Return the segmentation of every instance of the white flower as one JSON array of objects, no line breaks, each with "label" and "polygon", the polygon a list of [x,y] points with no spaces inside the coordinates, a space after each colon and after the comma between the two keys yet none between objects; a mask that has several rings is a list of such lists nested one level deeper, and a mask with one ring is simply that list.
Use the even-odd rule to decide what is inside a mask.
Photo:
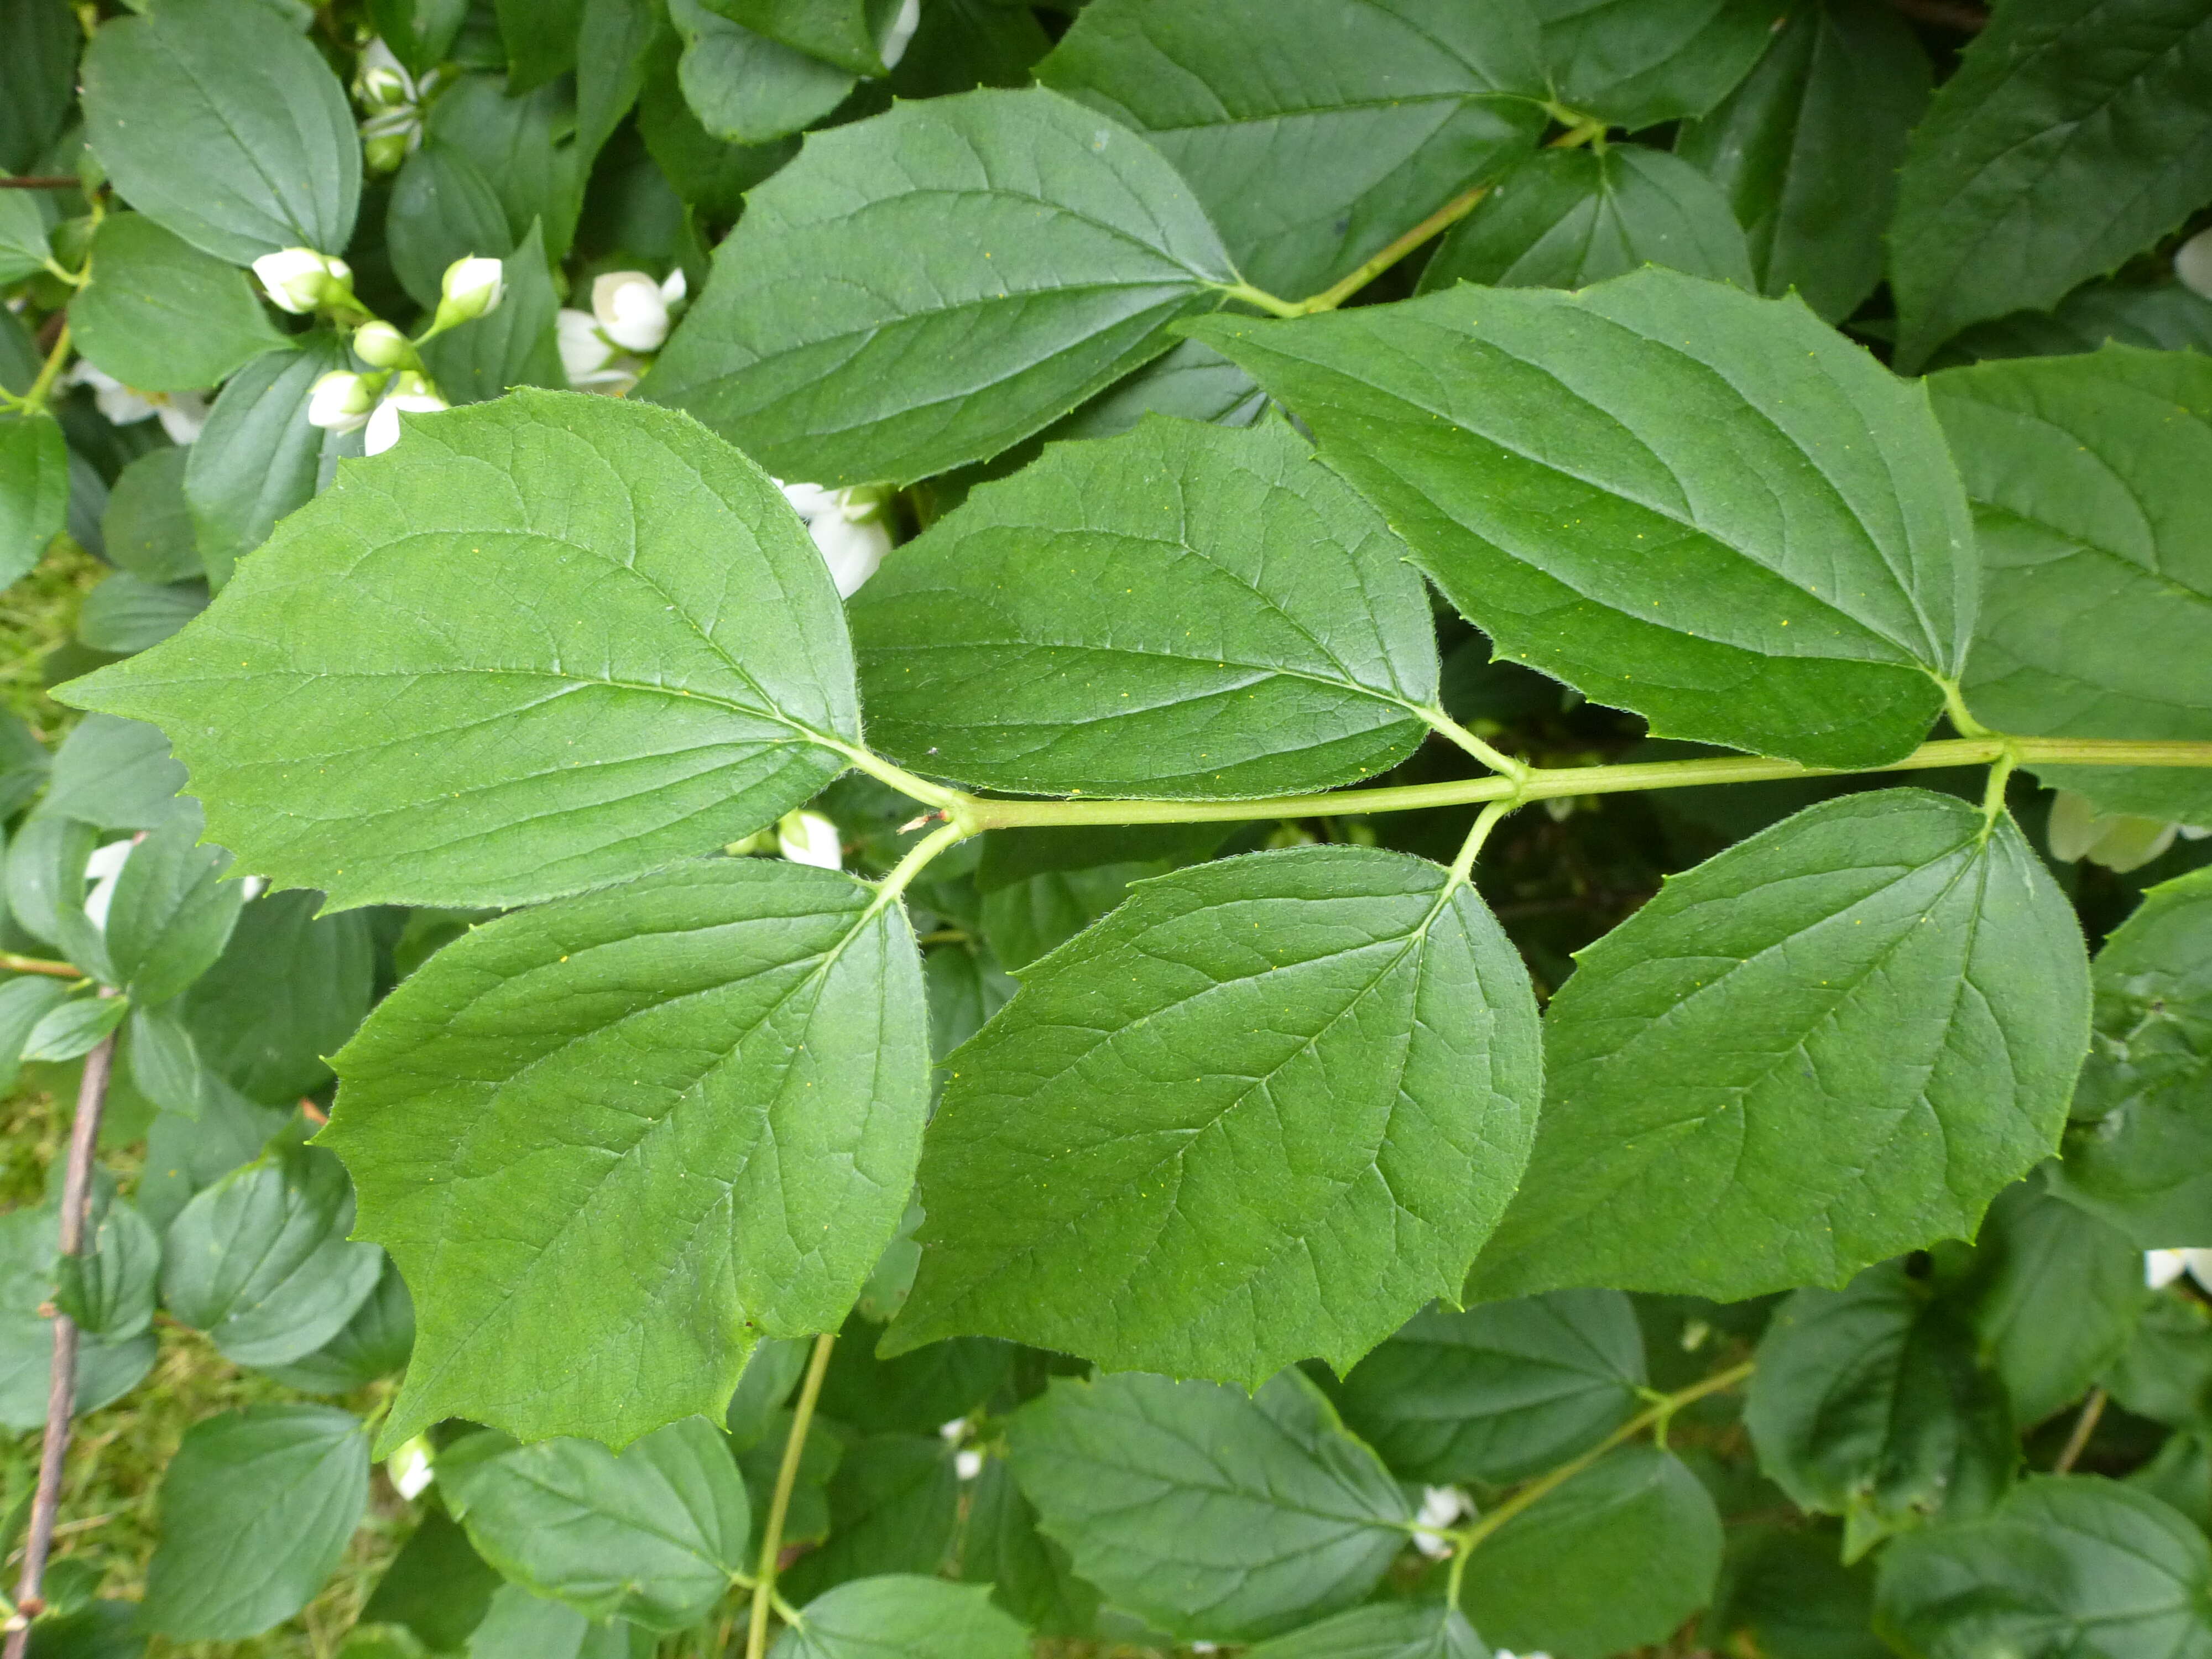
[{"label": "white flower", "polygon": [[2200,295],[2212,300],[2212,228],[2197,233],[2179,246],[2173,257],[2173,267],[2179,281]]},{"label": "white flower", "polygon": [[404,334],[390,323],[379,320],[366,324],[354,332],[350,343],[355,355],[374,367],[385,368],[397,368],[406,362],[412,355],[412,348]]},{"label": "white flower", "polygon": [[1443,1535],[1443,1530],[1473,1508],[1466,1494],[1455,1488],[1427,1486],[1416,1517],[1413,1541],[1421,1553],[1434,1559],[1447,1559],[1455,1549],[1452,1540]]},{"label": "white flower", "polygon": [[503,293],[503,268],[500,259],[480,256],[471,256],[452,262],[441,279],[441,296],[433,325],[434,332],[478,317],[497,307]]},{"label": "white flower", "polygon": [[204,397],[197,392],[142,392],[124,385],[81,357],[63,378],[64,385],[89,386],[98,411],[112,423],[121,427],[158,416],[168,437],[179,446],[188,445],[198,438],[207,420],[208,408]]},{"label": "white flower", "polygon": [[2182,826],[2151,817],[2100,813],[2087,798],[2063,788],[2056,793],[2045,832],[2052,856],[2069,863],[2086,859],[2120,872],[2134,870],[2157,859],[2171,847]]},{"label": "white flower", "polygon": [[263,255],[252,262],[252,269],[271,302],[288,313],[306,313],[350,291],[351,270],[343,260],[301,246]]},{"label": "white flower", "polygon": [[368,417],[364,435],[364,454],[373,456],[384,453],[399,441],[401,413],[435,413],[449,407],[445,399],[431,391],[420,375],[404,372],[394,378],[392,392],[380,402]]},{"label": "white flower", "polygon": [[969,1427],[968,1419],[964,1417],[952,1419],[940,1425],[939,1431],[940,1437],[948,1442],[957,1443],[965,1437]]},{"label": "white flower", "polygon": [[363,104],[376,107],[391,107],[416,102],[417,93],[413,77],[380,36],[368,41],[360,53],[355,86],[356,95]]},{"label": "white flower", "polygon": [[433,1455],[429,1441],[420,1434],[402,1444],[386,1462],[386,1473],[395,1491],[404,1499],[412,1500],[431,1484],[434,1478]]},{"label": "white flower", "polygon": [[200,392],[178,392],[163,394],[154,394],[155,412],[168,438],[177,446],[186,446],[195,441],[204,429],[209,413],[206,399]]},{"label": "white flower", "polygon": [[920,0],[905,0],[884,38],[880,50],[882,60],[886,69],[895,67],[903,57],[918,27],[920,18]]},{"label": "white flower", "polygon": [[979,1476],[983,1468],[984,1457],[981,1452],[973,1449],[962,1449],[956,1452],[954,1460],[957,1479],[963,1482],[972,1480]]},{"label": "white flower", "polygon": [[672,307],[682,299],[684,291],[680,269],[664,283],[657,283],[643,271],[617,271],[603,274],[594,280],[592,294],[592,310],[603,332],[616,346],[635,352],[656,351],[668,336]]},{"label": "white flower", "polygon": [[830,870],[842,868],[842,839],[836,825],[824,815],[805,811],[797,811],[786,815],[777,824],[778,848],[782,857],[791,861]]},{"label": "white flower", "polygon": [[883,518],[884,503],[879,493],[871,489],[830,489],[807,483],[787,483],[778,481],[780,489],[804,521],[827,563],[841,597],[848,597],[874,574],[892,546],[890,531]]},{"label": "white flower", "polygon": [[591,313],[564,307],[556,315],[556,343],[571,387],[621,396],[636,385],[644,366],[639,359],[617,349],[607,337]]},{"label": "white flower", "polygon": [[307,417],[311,424],[325,430],[344,433],[359,428],[368,420],[385,377],[381,375],[364,376],[344,369],[325,373],[313,384]]},{"label": "white flower", "polygon": [[2178,1249],[2145,1251],[2144,1273],[2146,1285],[2152,1289],[2160,1289],[2185,1274],[2195,1279],[2199,1285],[2212,1291],[2212,1249]]},{"label": "white flower", "polygon": [[134,840],[125,840],[101,846],[90,854],[85,866],[84,876],[94,884],[84,900],[83,911],[94,927],[104,932],[119,876],[135,846]]}]

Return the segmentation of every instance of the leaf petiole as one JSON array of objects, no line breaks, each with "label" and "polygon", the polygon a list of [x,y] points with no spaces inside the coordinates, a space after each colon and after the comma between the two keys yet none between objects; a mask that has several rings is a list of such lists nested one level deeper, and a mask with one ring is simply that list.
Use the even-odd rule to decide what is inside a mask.
[{"label": "leaf petiole", "polygon": [[[748,1629],[745,1659],[765,1659],[770,1609],[781,1602],[775,1591],[783,1528],[796,1480],[810,1424],[836,1340],[835,1332],[818,1334],[796,1402],[766,1522]],[[784,1614],[796,1623],[795,1612]]]}]

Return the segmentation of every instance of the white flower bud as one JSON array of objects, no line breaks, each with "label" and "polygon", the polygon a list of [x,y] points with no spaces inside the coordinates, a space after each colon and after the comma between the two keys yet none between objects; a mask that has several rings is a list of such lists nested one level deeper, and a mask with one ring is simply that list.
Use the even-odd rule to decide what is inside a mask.
[{"label": "white flower bud", "polygon": [[984,1467],[984,1455],[980,1451],[969,1448],[956,1451],[954,1459],[956,1476],[959,1481],[965,1482],[973,1480],[979,1477]]},{"label": "white flower bud", "polygon": [[2207,229],[2194,235],[2180,246],[2173,256],[2173,268],[2179,281],[2199,295],[2212,300],[2212,229]]},{"label": "white flower bud", "polygon": [[603,274],[594,281],[592,296],[592,312],[605,334],[616,345],[630,351],[647,352],[656,350],[667,337],[670,308],[659,284],[641,271],[619,271]]},{"label": "white flower bud", "polygon": [[414,102],[417,93],[411,76],[386,43],[380,37],[371,40],[362,50],[355,85],[357,96],[364,105],[385,109]]},{"label": "white flower bud", "polygon": [[855,523],[841,513],[817,517],[809,523],[809,532],[825,559],[841,597],[849,597],[875,574],[892,546],[889,528],[878,519]]},{"label": "white flower bud", "polygon": [[364,437],[364,453],[372,456],[384,453],[398,442],[401,434],[399,416],[404,413],[424,413],[441,411],[449,406],[442,398],[428,391],[419,375],[404,373],[396,377],[394,392],[378,404],[368,419]]},{"label": "white flower bud", "polygon": [[445,271],[441,283],[441,296],[433,325],[434,332],[486,314],[498,305],[503,293],[503,266],[498,258],[471,255],[452,263]]},{"label": "white flower bud", "polygon": [[252,269],[273,304],[295,314],[311,313],[322,305],[350,291],[350,270],[344,261],[302,247],[292,247],[261,256],[252,262]]},{"label": "white flower bud", "polygon": [[917,31],[920,19],[920,0],[905,0],[884,36],[880,50],[880,56],[886,69],[894,68],[902,59]]},{"label": "white flower bud", "polygon": [[386,1461],[386,1470],[394,1489],[402,1498],[411,1501],[430,1485],[434,1478],[434,1458],[430,1443],[426,1436],[419,1435],[403,1443]]},{"label": "white flower bud", "polygon": [[790,861],[833,870],[842,868],[841,836],[835,823],[822,814],[801,810],[785,815],[777,824],[778,846],[781,855]]},{"label": "white flower bud", "polygon": [[307,418],[312,425],[329,431],[349,432],[360,428],[368,420],[384,376],[363,376],[350,371],[337,370],[320,376],[312,387]]},{"label": "white flower bud", "polygon": [[372,366],[381,368],[398,368],[412,358],[412,347],[401,331],[390,323],[379,320],[364,325],[352,336],[351,347],[356,355]]},{"label": "white flower bud", "polygon": [[841,492],[808,483],[787,483],[779,480],[777,485],[799,516],[810,524],[817,518],[837,513],[842,506]]}]

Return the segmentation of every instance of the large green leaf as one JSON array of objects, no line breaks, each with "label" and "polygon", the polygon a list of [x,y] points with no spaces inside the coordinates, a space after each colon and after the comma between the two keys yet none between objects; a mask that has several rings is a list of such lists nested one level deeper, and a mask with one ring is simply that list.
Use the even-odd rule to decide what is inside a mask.
[{"label": "large green leaf", "polygon": [[1882,1554],[1876,1626],[1896,1651],[1915,1659],[1973,1659],[1998,1650],[2052,1659],[2063,1655],[2094,1653],[2101,1659],[2203,1659],[2212,1651],[2212,1553],[2203,1533],[2185,1517],[2147,1494],[2108,1480],[2081,1476],[2033,1479],[2017,1488],[2000,1510],[1981,1521],[1930,1530],[1900,1540]]},{"label": "large green leaf", "polygon": [[854,90],[855,76],[718,14],[701,0],[671,0],[669,14],[685,42],[677,75],[685,99],[708,132],[727,143],[761,144],[803,130],[830,113]]},{"label": "large green leaf", "polygon": [[[2001,730],[2033,735],[2212,739],[2212,494],[2204,485],[2212,461],[2212,359],[2111,344],[2091,356],[2014,359],[1943,372],[1929,380],[1936,409],[1972,496],[1985,568],[1982,605],[1966,681],[1968,702],[1979,718]],[[2212,824],[2212,776],[2195,771],[2038,767],[2051,783],[2085,793],[2104,810]]]},{"label": "large green leaf", "polygon": [[960,1576],[964,1581],[990,1584],[992,1599],[1041,1636],[1085,1637],[1094,1631],[1101,1603],[1097,1589],[1076,1576],[1067,1551],[1038,1530],[1036,1511],[1022,1493],[1006,1458],[991,1457],[974,1484],[963,1528]]},{"label": "large green leaf", "polygon": [[856,1438],[847,1449],[826,1488],[830,1518],[827,1540],[792,1565],[781,1582],[792,1599],[804,1601],[840,1583],[896,1572],[933,1573],[943,1565],[959,1530],[961,1493],[954,1446],[933,1431],[926,1435],[896,1433]]},{"label": "large green leaf", "polygon": [[717,252],[712,276],[647,378],[644,394],[689,410],[781,476],[831,484],[911,480],[998,453],[1170,346],[1170,325],[1214,307],[1236,277],[1216,234],[1185,185],[1144,142],[1098,113],[1042,88],[984,91],[898,105],[888,113],[809,137],[799,159],[750,194],[740,224]]},{"label": "large green leaf", "polygon": [[232,1641],[258,1634],[295,1613],[319,1591],[339,1561],[368,1502],[369,1474],[368,1437],[365,1425],[346,1412],[313,1405],[264,1405],[202,1420],[188,1429],[161,1483],[161,1536],[150,1564],[141,1613],[142,1626],[180,1641]]},{"label": "large green leaf", "polygon": [[1957,799],[1904,789],[1850,795],[1812,807],[1675,878],[1638,914],[1588,950],[1546,1015],[1548,1092],[1527,1179],[1468,1284],[1485,1297],[1579,1283],[1695,1292],[1725,1301],[1808,1283],[1841,1285],[1864,1265],[1943,1237],[1970,1236],[1990,1199],[2053,1150],[2088,1034],[2087,957],[2074,914],[2008,816],[1992,822]]},{"label": "large green leaf", "polygon": [[278,884],[320,886],[340,908],[376,902],[511,905],[621,878],[735,839],[804,801],[841,769],[859,733],[848,644],[827,567],[772,480],[681,416],[605,398],[530,391],[416,422],[394,451],[356,466],[282,527],[196,623],[160,647],[67,688],[71,702],[166,721],[209,812],[210,835]]},{"label": "large green leaf", "polygon": [[1648,715],[1657,731],[1826,765],[1865,766],[1897,759],[1918,744],[1942,702],[1939,678],[1957,674],[1972,626],[1976,578],[1966,501],[1924,398],[1792,301],[1768,301],[1670,271],[1647,270],[1582,292],[1460,288],[1413,301],[1276,323],[1211,319],[1191,330],[1245,368],[1314,429],[1324,457],[1379,506],[1454,604],[1495,639],[1500,655],[1561,678],[1594,698]]},{"label": "large green leaf", "polygon": [[1024,1407],[1008,1425],[1014,1470],[1046,1533],[1071,1552],[1078,1571],[1115,1602],[1176,1635],[1214,1639],[1254,1638],[1282,1632],[1362,1600],[1406,1542],[1412,1514],[1405,1495],[1370,1449],[1346,1431],[1315,1385],[1294,1368],[1270,1379],[1253,1397],[1223,1385],[1132,1374],[1053,1382],[1045,1396]]},{"label": "large green leaf", "polygon": [[1114,915],[1026,972],[1022,993],[949,1062],[951,1074],[923,1157],[921,1274],[886,1346],[908,1348],[959,1331],[1002,1335],[1124,1367],[1258,1384],[1287,1362],[1320,1355],[1343,1370],[1434,1296],[1451,1296],[1518,1180],[1541,1085],[1534,1000],[1525,968],[1474,891],[1432,864],[1382,850],[1314,846],[1203,865],[1147,882]]},{"label": "large green leaf", "polygon": [[314,1352],[291,1362],[258,1368],[284,1385],[307,1393],[330,1395],[346,1395],[403,1368],[410,1354],[414,1334],[412,1302],[403,1279],[387,1256],[378,1283],[337,1334]]},{"label": "large green leaf", "polygon": [[415,1294],[420,1325],[413,1364],[385,1437],[392,1442],[451,1414],[528,1437],[573,1433],[620,1444],[686,1413],[721,1414],[756,1337],[835,1329],[902,1216],[927,1107],[929,1063],[919,965],[902,910],[852,878],[780,861],[728,860],[693,865],[489,923],[441,950],[386,1000],[338,1060],[343,1082],[327,1140],[352,1168],[362,1194],[362,1231],[392,1250]]},{"label": "large green leaf", "polygon": [[383,1254],[373,1244],[349,1242],[356,1206],[344,1172],[327,1153],[303,1148],[270,1153],[195,1195],[170,1225],[162,1276],[163,1301],[177,1320],[206,1333],[227,1358],[244,1365],[277,1364],[302,1358],[336,1335],[374,1288],[383,1268]]},{"label": "large green leaf", "polygon": [[68,450],[60,426],[50,414],[0,414],[0,587],[7,586],[36,564],[51,539],[64,528],[70,495]]},{"label": "large green leaf", "polygon": [[1018,792],[1213,797],[1294,793],[1352,781],[1404,760],[1438,720],[1434,629],[1423,586],[1380,516],[1314,457],[1310,447],[1280,419],[1243,430],[1153,417],[1121,438],[1059,446],[1006,482],[985,486],[890,561],[853,603],[853,630],[873,742],[934,775]]},{"label": "large green leaf", "polygon": [[69,313],[76,343],[95,367],[130,386],[150,391],[211,386],[264,353],[288,346],[244,275],[227,262],[204,253],[143,213],[124,213],[104,219],[92,241],[91,279],[71,302]]},{"label": "large green leaf", "polygon": [[1545,83],[1532,16],[1519,4],[1467,5],[1449,0],[1229,0],[1194,6],[1170,0],[1094,0],[1036,71],[1040,81],[1141,132],[1188,182],[1249,281],[1291,299],[1307,295],[1344,276],[1452,197],[1529,149],[1544,125]]},{"label": "large green leaf", "polygon": [[1523,1653],[1535,1649],[1568,1659],[1595,1659],[1662,1642],[1692,1613],[1709,1602],[1721,1563],[1723,1531],[1712,1499],[1689,1468],[1671,1454],[1649,1445],[1616,1449],[1540,1498],[1470,1553],[1459,1604],[1486,1639]]},{"label": "large green leaf", "polygon": [[1424,269],[1419,287],[1425,294],[1463,281],[1504,287],[1583,288],[1651,264],[1752,289],[1754,280],[1745,240],[1725,198],[1711,179],[1684,161],[1641,145],[1624,143],[1597,154],[1584,149],[1541,150],[1506,173],[1481,207],[1454,228]]},{"label": "large green leaf", "polygon": [[364,915],[317,915],[319,896],[307,890],[265,895],[241,909],[222,954],[174,1005],[173,1013],[191,1036],[197,1060],[247,1100],[291,1109],[301,1097],[329,1083],[331,1072],[325,1061],[353,1033],[369,1006],[374,968],[369,929]]},{"label": "large green leaf", "polygon": [[185,470],[195,448],[172,447],[150,451],[129,463],[117,477],[100,520],[106,556],[124,571],[150,583],[173,584],[197,579],[204,574],[184,490]]},{"label": "large green leaf", "polygon": [[1294,1632],[1271,1639],[1246,1650],[1245,1659],[1489,1659],[1491,1650],[1458,1609],[1424,1603],[1385,1601],[1354,1608]]},{"label": "large green leaf", "polygon": [[1675,138],[1676,153],[1705,170],[1723,187],[1745,230],[1760,291],[1778,295],[1796,290],[1823,319],[1836,321],[1853,312],[1881,278],[1884,244],[1908,134],[1926,106],[1932,76],[1928,55],[1898,11],[1881,0],[1807,0],[1793,8],[1772,44],[1740,87],[1705,119],[1686,124]]},{"label": "large green leaf", "polygon": [[2002,1385],[1979,1361],[1974,1330],[1959,1311],[1895,1261],[1869,1267],[1844,1290],[1801,1289],[1778,1311],[1760,1342],[1745,1418],[1763,1469],[1800,1507],[1844,1516],[1846,1559],[1855,1559],[1888,1534],[1916,1527],[1939,1515],[1948,1522],[1990,1507],[2009,1486],[2019,1455]]},{"label": "large green leaf", "polygon": [[2212,1079],[2212,870],[2200,870],[2150,890],[2138,910],[2109,936],[2094,963],[2095,1036],[2076,1091],[2058,1182],[2059,1192],[2115,1225],[2142,1249],[2212,1246],[2212,1126],[2203,1106]]},{"label": "large green leaf", "polygon": [[74,70],[82,31],[65,0],[19,0],[0,13],[0,169],[19,173],[30,167],[58,136],[70,110],[74,90]]},{"label": "large green leaf", "polygon": [[426,149],[432,143],[448,148],[468,161],[496,196],[506,215],[510,248],[521,243],[533,222],[539,223],[549,258],[565,258],[578,219],[588,160],[579,149],[574,94],[566,76],[513,96],[503,77],[467,74],[441,92],[425,122]]},{"label": "large green leaf", "polygon": [[204,583],[154,584],[120,572],[104,580],[86,597],[77,617],[77,640],[97,651],[129,654],[148,648],[175,633],[206,606],[209,593]]},{"label": "large green leaf", "polygon": [[220,957],[238,920],[245,899],[242,884],[222,880],[232,860],[225,848],[198,844],[203,826],[196,804],[187,799],[165,823],[132,849],[113,890],[104,930],[108,956],[124,988],[142,1003],[159,1003],[182,992]]},{"label": "large green leaf", "polygon": [[480,1553],[511,1580],[595,1618],[621,1617],[659,1631],[682,1629],[711,1613],[745,1563],[750,1517],[744,1487],[721,1431],[702,1419],[689,1416],[636,1441],[618,1455],[595,1442],[562,1437],[519,1447],[494,1434],[464,1442],[438,1461],[438,1482]]},{"label": "large green leaf", "polygon": [[857,76],[880,76],[886,71],[879,43],[897,10],[890,0],[713,0],[713,9],[775,40]]},{"label": "large green leaf", "polygon": [[1706,112],[1735,87],[1761,54],[1786,8],[1786,0],[1528,0],[1540,22],[1541,53],[1554,98],[1574,112],[1632,130]]},{"label": "large green leaf", "polygon": [[1891,244],[1890,277],[1898,307],[1899,366],[1916,368],[1932,349],[1968,324],[2020,309],[2046,309],[2085,279],[2104,274],[2178,226],[2212,194],[2212,17],[2197,0],[2009,0],[1976,37],[1914,132],[1902,173]]},{"label": "large green leaf", "polygon": [[1611,1290],[1576,1290],[1454,1310],[1439,1306],[1425,1310],[1345,1377],[1337,1402],[1349,1426],[1367,1439],[1401,1478],[1439,1485],[1473,1481],[1498,1485],[1539,1474],[1593,1445],[1633,1413],[1647,1379],[1641,1330],[1627,1297]]},{"label": "large green leaf", "polygon": [[82,64],[87,138],[115,185],[133,207],[204,252],[240,265],[275,250],[300,246],[337,255],[349,244],[361,184],[361,143],[344,92],[315,47],[295,31],[273,24],[266,9],[224,0],[146,0],[140,15],[110,19],[94,35]]},{"label": "large green leaf", "polygon": [[183,488],[200,558],[211,585],[219,588],[228,581],[240,559],[264,543],[277,521],[306,504],[316,492],[337,438],[307,421],[309,398],[316,380],[352,361],[334,334],[307,335],[297,349],[270,352],[244,367],[226,383],[212,404],[206,425],[184,464]]},{"label": "large green leaf", "polygon": [[1028,1659],[1033,1650],[1022,1626],[991,1604],[985,1588],[954,1585],[935,1578],[908,1575],[886,1575],[844,1584],[802,1607],[802,1621],[786,1630],[771,1651],[771,1659]]}]

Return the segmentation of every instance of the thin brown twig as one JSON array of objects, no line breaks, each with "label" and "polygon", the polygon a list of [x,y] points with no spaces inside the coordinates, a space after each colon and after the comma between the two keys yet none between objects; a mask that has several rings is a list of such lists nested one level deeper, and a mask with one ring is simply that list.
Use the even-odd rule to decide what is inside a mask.
[{"label": "thin brown twig", "polygon": [[[74,1409],[79,1332],[68,1314],[54,1314],[54,1340],[47,1409],[38,1477],[15,1600],[20,1624],[8,1633],[3,1659],[24,1659],[30,1632],[28,1621],[43,1609],[42,1580],[55,1529]],[[115,1040],[112,1033],[99,1042],[86,1057],[70,1136],[58,1222],[59,1254],[65,1256],[82,1255],[100,1121],[112,1067]]]},{"label": "thin brown twig", "polygon": [[2063,1475],[2069,1473],[2087,1446],[2101,1417],[2109,1396],[2102,1387],[2096,1387],[2088,1395],[2065,1445],[2052,1467],[2052,1474]]}]

